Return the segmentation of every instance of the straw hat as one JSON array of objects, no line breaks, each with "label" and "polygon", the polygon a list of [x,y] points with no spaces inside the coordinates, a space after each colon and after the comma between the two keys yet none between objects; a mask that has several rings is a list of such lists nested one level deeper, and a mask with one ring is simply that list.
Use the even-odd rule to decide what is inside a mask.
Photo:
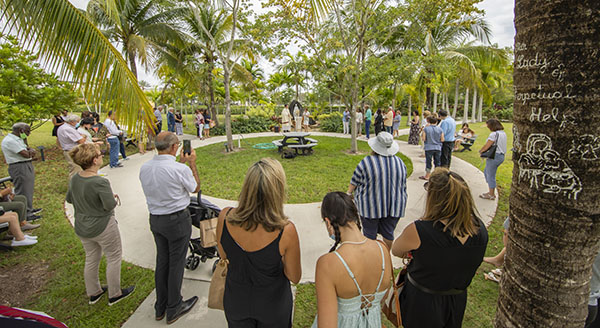
[{"label": "straw hat", "polygon": [[396,154],[399,150],[399,145],[394,141],[393,137],[390,133],[386,132],[380,132],[376,138],[372,138],[367,141],[369,145],[375,153],[384,156],[391,156]]}]

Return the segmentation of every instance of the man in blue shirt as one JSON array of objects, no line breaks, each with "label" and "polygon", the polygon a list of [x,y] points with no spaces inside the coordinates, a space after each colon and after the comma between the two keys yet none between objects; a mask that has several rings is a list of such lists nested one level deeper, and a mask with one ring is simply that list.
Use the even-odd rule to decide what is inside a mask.
[{"label": "man in blue shirt", "polygon": [[174,111],[173,108],[169,108],[167,115],[167,119],[168,129],[169,132],[175,132],[175,116],[173,112]]},{"label": "man in blue shirt", "polygon": [[452,153],[454,147],[455,137],[456,123],[454,119],[448,115],[448,111],[444,110],[439,111],[439,115],[442,120],[440,126],[443,132],[444,136],[444,141],[442,145],[441,158],[441,166],[444,167],[450,168]]},{"label": "man in blue shirt", "polygon": [[370,137],[370,128],[372,120],[372,112],[369,106],[367,105],[365,105],[365,115],[364,120],[365,118],[365,124],[366,138],[369,139]]}]

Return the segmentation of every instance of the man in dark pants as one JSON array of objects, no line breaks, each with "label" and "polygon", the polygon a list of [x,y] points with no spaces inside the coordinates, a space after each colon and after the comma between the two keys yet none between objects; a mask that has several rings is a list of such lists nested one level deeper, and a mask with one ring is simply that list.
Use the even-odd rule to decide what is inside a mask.
[{"label": "man in dark pants", "polygon": [[[196,165],[196,155],[194,149],[190,155],[180,153],[181,163],[176,162],[176,156],[180,143],[173,132],[161,132],[157,137],[155,144],[158,154],[151,160],[142,165],[139,176],[146,199],[150,216],[150,227],[155,239],[157,254],[155,274],[155,280],[157,300],[155,304],[156,320],[162,320],[166,313],[168,324],[172,323],[191,309],[198,300],[197,295],[182,302],[181,290],[187,251],[191,233],[191,217],[187,208],[190,202],[190,192],[199,192],[200,186]],[[189,167],[183,164],[187,162]]]},{"label": "man in dark pants", "polygon": [[444,136],[444,141],[442,145],[441,156],[441,166],[445,167],[450,168],[451,161],[453,148],[454,148],[455,138],[456,122],[452,117],[448,116],[448,112],[445,110],[440,110],[439,115],[442,121],[439,125],[443,132]]},{"label": "man in dark pants", "polygon": [[28,146],[26,140],[30,133],[30,126],[25,123],[15,123],[12,128],[12,133],[8,134],[2,141],[1,146],[5,159],[8,165],[8,172],[12,179],[15,189],[15,194],[25,196],[27,200],[27,220],[33,220],[41,218],[37,214],[43,210],[39,208],[33,208],[33,198],[35,177],[35,173],[32,161],[35,157],[36,151]]}]

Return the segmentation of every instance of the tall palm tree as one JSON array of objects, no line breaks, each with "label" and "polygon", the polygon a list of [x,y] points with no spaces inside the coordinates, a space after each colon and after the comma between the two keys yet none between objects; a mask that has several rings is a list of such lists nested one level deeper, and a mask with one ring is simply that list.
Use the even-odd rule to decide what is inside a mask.
[{"label": "tall palm tree", "polygon": [[148,67],[152,51],[158,47],[157,43],[163,43],[179,38],[179,31],[171,24],[173,19],[182,14],[182,9],[175,7],[168,7],[161,5],[164,1],[160,0],[114,0],[117,14],[112,16],[113,7],[104,0],[92,0],[88,3],[87,10],[88,16],[102,31],[109,40],[119,44],[123,55],[128,62],[132,73],[137,77],[137,67],[136,60],[140,61],[143,66]]},{"label": "tall palm tree", "polygon": [[144,110],[144,124],[152,124],[154,120],[151,106],[143,92],[139,87],[135,76],[129,69],[125,60],[96,26],[87,18],[85,14],[76,8],[67,0],[32,0],[24,1],[0,0],[0,8],[3,13],[2,17],[20,39],[31,44],[45,62],[47,69],[57,72],[62,78],[70,80],[82,90],[84,96],[89,103],[101,103],[117,111],[119,121],[132,131],[141,127],[142,122],[138,120],[140,109]]},{"label": "tall palm tree", "polygon": [[[514,79],[515,97],[514,108],[515,138],[513,156],[514,167],[510,198],[510,221],[507,249],[501,281],[495,327],[583,327],[587,314],[592,264],[598,252],[600,240],[600,161],[597,150],[600,133],[598,103],[598,91],[600,87],[600,56],[598,50],[598,27],[600,23],[600,2],[593,0],[579,0],[575,6],[568,0],[515,0],[515,62]],[[526,65],[531,62],[545,62],[547,66]],[[550,119],[554,110],[556,119]]]}]

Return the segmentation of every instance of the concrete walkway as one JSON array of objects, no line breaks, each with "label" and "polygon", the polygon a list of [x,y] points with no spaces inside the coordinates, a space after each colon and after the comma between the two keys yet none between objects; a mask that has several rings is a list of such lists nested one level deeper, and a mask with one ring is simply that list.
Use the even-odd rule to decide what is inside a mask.
[{"label": "concrete walkway", "polygon": [[[124,167],[117,169],[102,168],[101,172],[106,173],[114,192],[119,194],[123,205],[115,209],[122,239],[124,260],[146,268],[154,269],[156,252],[153,238],[149,227],[148,212],[138,175],[141,165],[153,157],[155,152],[149,152],[144,155],[137,154],[130,157],[128,161],[123,162]],[[296,225],[300,239],[303,271],[302,282],[314,282],[315,267],[318,257],[327,252],[333,243],[328,236],[320,215],[320,203],[309,203],[305,204],[285,204],[285,212]],[[208,287],[211,276],[211,270],[214,260],[209,260],[193,271],[186,270],[183,288],[183,298],[198,294],[200,300],[191,313],[181,318],[172,326],[189,327],[227,327],[226,322],[222,311],[207,310]],[[408,201],[405,218],[401,219],[395,231],[397,237],[407,225],[421,216],[424,211],[425,198],[424,181],[417,178],[425,171],[425,159],[418,156],[422,153],[420,146],[409,145],[399,141],[400,151],[413,161],[413,174],[407,179]],[[490,223],[495,213],[497,202],[482,199],[477,196],[487,191],[484,175],[480,170],[466,162],[455,157],[452,161],[452,169],[462,175],[469,185],[478,208],[486,225]],[[156,327],[163,326],[165,322],[155,322],[154,317],[153,305],[155,298],[153,291],[124,325],[124,327]],[[191,139],[193,148],[225,142],[225,136],[214,137],[201,141],[192,136],[184,136],[185,139]],[[214,198],[209,195],[202,196],[221,207],[235,206],[237,201]],[[245,139],[267,136],[282,137],[278,134],[269,132],[244,135]],[[312,136],[327,136],[345,138],[350,136],[336,133],[313,132]],[[68,217],[72,220],[72,207],[66,203]],[[401,263],[400,259],[394,257],[394,266],[399,267]],[[193,228],[193,238],[199,235],[198,229]],[[407,134],[409,129],[404,129],[401,134]],[[196,154],[201,155],[200,149]],[[234,136],[236,140],[240,137]]]}]

